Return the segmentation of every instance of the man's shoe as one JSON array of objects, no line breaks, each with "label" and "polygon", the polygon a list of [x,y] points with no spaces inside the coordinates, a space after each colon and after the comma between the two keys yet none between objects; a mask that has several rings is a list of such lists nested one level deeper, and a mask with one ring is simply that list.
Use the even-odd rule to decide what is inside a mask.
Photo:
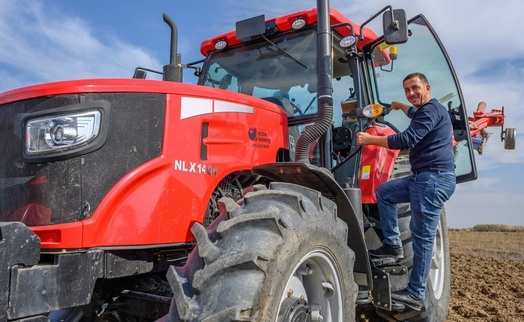
[{"label": "man's shoe", "polygon": [[397,259],[401,259],[404,258],[404,255],[402,246],[392,246],[385,244],[382,245],[382,246],[377,249],[369,251],[369,255],[372,257],[379,258],[384,258],[388,257]]},{"label": "man's shoe", "polygon": [[413,296],[405,289],[404,290],[394,291],[392,291],[391,296],[391,301],[400,304],[402,304],[416,311],[420,311],[422,308],[423,304],[423,300],[417,298]]}]

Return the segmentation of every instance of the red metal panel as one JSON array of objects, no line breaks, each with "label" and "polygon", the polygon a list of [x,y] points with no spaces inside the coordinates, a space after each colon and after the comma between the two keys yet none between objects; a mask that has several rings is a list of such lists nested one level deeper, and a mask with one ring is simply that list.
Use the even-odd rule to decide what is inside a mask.
[{"label": "red metal panel", "polygon": [[[376,203],[376,188],[382,183],[388,181],[391,175],[396,158],[400,151],[371,145],[363,146],[362,159],[359,177],[359,184],[362,194],[362,203],[367,204]],[[376,124],[368,129],[367,133],[374,135],[388,136],[395,133],[392,129],[384,125]]]},{"label": "red metal panel", "polygon": [[[30,228],[42,238],[42,249],[66,249],[114,246],[154,245],[187,242],[193,239],[189,229],[194,222],[202,221],[210,196],[217,185],[226,175],[239,170],[248,170],[257,165],[275,161],[279,148],[288,148],[287,136],[287,116],[281,108],[264,100],[245,95],[193,85],[141,80],[92,80],[64,82],[35,86],[11,92],[4,100],[15,100],[44,95],[80,92],[139,91],[167,93],[166,114],[162,154],[125,175],[105,196],[91,218],[78,223]],[[210,111],[191,105],[199,100],[211,106]],[[201,137],[203,123],[208,123],[208,134],[206,138]],[[207,147],[207,158],[201,159],[201,146]]]}]

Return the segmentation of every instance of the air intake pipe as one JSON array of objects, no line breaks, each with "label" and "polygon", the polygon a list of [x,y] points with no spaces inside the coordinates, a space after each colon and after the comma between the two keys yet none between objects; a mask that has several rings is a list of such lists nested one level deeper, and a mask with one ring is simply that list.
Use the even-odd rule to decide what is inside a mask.
[{"label": "air intake pipe", "polygon": [[317,0],[317,101],[319,114],[317,120],[312,126],[306,127],[304,131],[297,140],[295,152],[295,161],[300,162],[309,162],[309,148],[312,142],[318,139],[330,129],[333,117],[332,76],[331,40],[330,23],[330,9],[329,0]]}]

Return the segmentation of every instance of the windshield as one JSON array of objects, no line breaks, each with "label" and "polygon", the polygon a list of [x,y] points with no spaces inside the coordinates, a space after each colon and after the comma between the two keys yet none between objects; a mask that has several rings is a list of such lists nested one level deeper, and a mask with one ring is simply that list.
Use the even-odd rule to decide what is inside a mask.
[{"label": "windshield", "polygon": [[[269,39],[264,39],[239,47],[235,47],[228,50],[211,52],[207,60],[206,67],[199,81],[201,85],[218,88],[262,98],[280,105],[285,109],[289,117],[311,116],[318,112],[316,97],[317,86],[316,63],[316,29],[307,29],[302,31],[294,31]],[[333,97],[335,106],[349,97],[353,86],[353,81],[345,56],[345,50],[338,45],[340,36],[334,32],[333,51]],[[341,122],[340,113],[335,113],[334,124],[340,126]]]},{"label": "windshield", "polygon": [[[370,72],[375,77],[372,86],[378,102],[387,107],[393,101],[398,101],[408,103],[405,97],[402,82],[405,76],[414,72],[420,72],[426,75],[431,86],[432,97],[436,99],[448,109],[453,122],[454,136],[457,143],[455,147],[455,163],[457,176],[463,176],[467,177],[473,172],[472,155],[468,140],[468,127],[463,99],[451,65],[448,60],[446,54],[432,30],[421,15],[410,22],[408,29],[409,40],[405,43],[393,47],[383,42],[376,45],[372,51],[372,57],[373,65]],[[406,129],[410,121],[404,114],[398,111],[391,111],[385,115],[384,120],[392,125],[399,131]]]},{"label": "windshield", "polygon": [[200,79],[201,84],[206,86],[224,89],[265,99],[283,105],[289,116],[297,116],[317,114],[316,97],[316,34],[313,29],[298,33],[294,32],[285,34],[270,40],[261,40],[246,46],[233,48],[232,50],[218,51],[211,53],[208,59],[207,67]]}]

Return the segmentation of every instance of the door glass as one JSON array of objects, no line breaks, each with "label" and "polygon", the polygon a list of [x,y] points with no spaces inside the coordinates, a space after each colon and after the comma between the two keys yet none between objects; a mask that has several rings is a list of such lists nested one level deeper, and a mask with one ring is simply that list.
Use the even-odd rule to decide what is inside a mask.
[{"label": "door glass", "polygon": [[[454,71],[449,61],[446,53],[436,35],[422,15],[411,20],[408,27],[409,40],[405,43],[394,47],[382,42],[373,47],[372,52],[373,67],[370,74],[374,74],[374,84],[372,84],[378,102],[387,107],[393,101],[399,101],[407,103],[404,93],[402,82],[405,76],[414,72],[420,72],[426,75],[431,86],[432,97],[438,99],[441,104],[447,107],[452,119],[454,138],[456,142],[454,146],[455,160],[455,169],[458,183],[476,179],[476,173],[466,111],[461,91]],[[384,120],[400,131],[404,130],[409,124],[409,119],[402,113],[393,112],[385,115]]]}]

